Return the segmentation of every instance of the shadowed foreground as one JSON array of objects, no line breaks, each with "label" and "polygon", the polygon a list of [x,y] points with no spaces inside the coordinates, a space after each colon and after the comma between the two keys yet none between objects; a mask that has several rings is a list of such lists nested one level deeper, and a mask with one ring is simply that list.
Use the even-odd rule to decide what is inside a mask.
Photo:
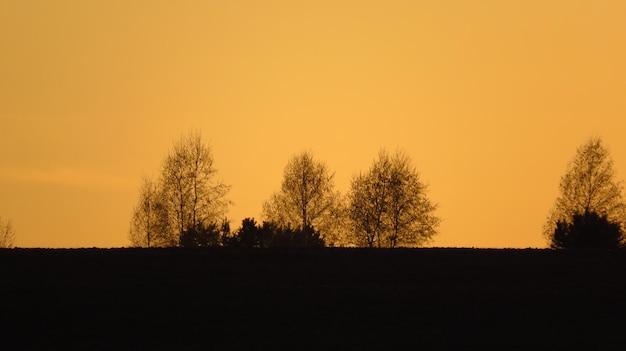
[{"label": "shadowed foreground", "polygon": [[279,349],[308,349],[461,348],[545,349],[569,347],[591,349],[623,346],[626,323],[626,252],[576,252],[537,250],[484,250],[456,249],[380,250],[341,249],[299,250],[240,250],[126,249],[104,250],[0,250],[0,289],[2,337],[3,349],[70,346],[88,349]]}]

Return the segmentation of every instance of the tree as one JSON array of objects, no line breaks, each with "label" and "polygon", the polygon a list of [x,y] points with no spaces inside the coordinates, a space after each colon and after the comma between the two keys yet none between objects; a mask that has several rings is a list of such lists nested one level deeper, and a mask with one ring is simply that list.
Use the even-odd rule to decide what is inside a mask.
[{"label": "tree", "polygon": [[200,133],[190,133],[177,140],[163,162],[160,177],[156,182],[144,176],[139,194],[139,200],[133,211],[129,234],[130,242],[136,246],[201,246],[218,245],[222,239],[226,240],[230,231],[226,218],[219,229],[219,220],[223,218],[229,203],[225,198],[230,187],[215,179],[217,171],[214,166],[214,162],[210,147],[203,143]]},{"label": "tree", "polygon": [[11,219],[7,220],[6,223],[0,216],[0,248],[11,248],[14,246],[15,238],[15,231]]},{"label": "tree", "polygon": [[557,224],[561,223],[559,230],[564,230],[568,225],[573,224],[575,218],[587,218],[591,212],[611,223],[617,224],[623,233],[626,225],[626,207],[622,198],[623,183],[615,181],[615,172],[613,168],[613,163],[608,150],[604,147],[600,138],[592,138],[577,149],[575,157],[569,162],[565,175],[561,177],[559,188],[560,193],[544,227],[544,235],[553,246],[557,228]]},{"label": "tree", "polygon": [[241,228],[235,233],[236,242],[235,243],[236,246],[249,247],[260,247],[263,241],[260,234],[260,231],[254,218],[244,218],[242,222]]},{"label": "tree", "polygon": [[377,159],[367,173],[362,173],[353,178],[349,195],[350,207],[349,211],[354,227],[357,244],[370,247],[418,246],[429,240],[436,232],[440,220],[433,213],[436,208],[430,201],[426,195],[427,186],[421,182],[419,174],[412,164],[408,154],[398,151],[391,157],[385,150],[381,150]]},{"label": "tree", "polygon": [[551,241],[551,247],[556,249],[569,248],[596,248],[614,249],[622,247],[624,243],[624,238],[620,225],[609,221],[606,216],[601,216],[594,212],[588,212],[581,214],[574,214],[571,222],[563,221],[557,222],[554,234]]},{"label": "tree", "polygon": [[414,246],[428,240],[435,234],[440,219],[432,215],[436,207],[425,195],[428,187],[420,181],[420,177],[407,154],[398,151],[392,158],[389,185],[388,215],[390,223],[389,247],[395,247],[402,245]]},{"label": "tree", "polygon": [[177,245],[178,241],[174,235],[169,220],[169,215],[163,192],[159,187],[157,182],[144,175],[139,192],[139,198],[138,203],[133,210],[133,214],[131,220],[129,234],[129,238],[133,246],[142,247],[161,247],[173,246]]},{"label": "tree", "polygon": [[354,232],[356,240],[356,245],[361,246],[374,247],[377,242],[379,247],[381,246],[380,236],[384,230],[383,216],[386,210],[383,203],[386,197],[384,192],[385,188],[377,187],[373,176],[371,170],[369,174],[360,174],[353,178],[349,195],[350,201],[350,218],[354,225]]},{"label": "tree", "polygon": [[164,161],[161,178],[163,191],[172,221],[175,225],[179,240],[188,231],[196,233],[215,223],[224,216],[229,202],[224,198],[230,187],[221,182],[215,180],[216,170],[214,166],[214,162],[210,147],[203,143],[200,133],[191,133],[186,137],[182,137],[174,143],[173,148]]},{"label": "tree", "polygon": [[323,236],[330,236],[336,222],[336,216],[340,215],[339,207],[340,195],[334,191],[333,175],[329,171],[325,164],[314,159],[312,154],[308,152],[303,152],[290,159],[284,170],[283,180],[280,191],[273,194],[269,200],[264,203],[263,208],[264,217],[269,221],[285,228],[294,225],[301,229],[309,227],[319,228]]}]

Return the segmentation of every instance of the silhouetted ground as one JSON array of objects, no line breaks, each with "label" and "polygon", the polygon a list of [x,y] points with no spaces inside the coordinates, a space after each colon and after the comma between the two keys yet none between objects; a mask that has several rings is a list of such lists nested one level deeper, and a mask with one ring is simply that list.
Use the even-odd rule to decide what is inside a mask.
[{"label": "silhouetted ground", "polygon": [[50,250],[0,250],[1,349],[174,349],[256,350],[393,349],[443,348],[448,349],[592,349],[623,348],[626,336],[626,252],[560,252],[545,250],[482,250],[460,249],[374,250],[350,249],[290,250],[177,249]]}]

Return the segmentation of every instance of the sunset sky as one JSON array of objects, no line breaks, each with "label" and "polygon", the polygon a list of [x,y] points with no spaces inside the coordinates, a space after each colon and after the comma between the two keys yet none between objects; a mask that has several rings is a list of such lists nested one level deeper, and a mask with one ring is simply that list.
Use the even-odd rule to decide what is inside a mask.
[{"label": "sunset sky", "polygon": [[228,197],[234,203],[228,214],[235,229],[244,217],[260,218],[262,204],[280,185],[284,166],[292,155],[307,149],[334,171],[337,189],[346,193],[352,176],[370,166],[380,148],[403,148],[413,159],[443,222],[431,246],[478,247],[546,247],[541,228],[558,192],[558,183],[577,147],[593,136],[600,136],[611,151],[619,180],[626,177],[626,1],[510,1],[500,0],[364,1],[273,1],[3,0],[0,4],[0,217],[12,219],[20,247],[126,247],[129,222],[143,173],[155,177],[175,138],[197,129],[211,145],[219,178],[233,187]]}]

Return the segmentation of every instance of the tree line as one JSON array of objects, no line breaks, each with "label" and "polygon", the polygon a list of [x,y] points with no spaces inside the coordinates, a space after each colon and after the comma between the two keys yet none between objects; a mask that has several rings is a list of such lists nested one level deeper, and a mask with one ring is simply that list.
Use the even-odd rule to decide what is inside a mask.
[{"label": "tree line", "polygon": [[129,236],[132,245],[143,247],[245,246],[256,247],[306,247],[339,246],[393,247],[422,245],[435,235],[440,220],[434,213],[436,207],[426,195],[427,188],[408,155],[401,151],[391,154],[382,149],[369,170],[353,177],[348,194],[342,194],[334,187],[334,175],[323,162],[316,160],[310,152],[301,152],[290,159],[284,169],[281,187],[262,204],[263,223],[258,223],[252,218],[245,218],[238,229],[231,232],[229,220],[224,216],[230,202],[226,198],[230,186],[216,179],[217,172],[210,146],[203,142],[200,133],[188,133],[176,141],[164,160],[158,178],[143,177],[139,191],[139,199],[132,213]]},{"label": "tree line", "polygon": [[[162,163],[158,178],[143,177],[139,191],[139,199],[133,210],[129,234],[131,245],[142,247],[187,247],[210,246],[261,247],[302,247],[347,246],[376,248],[419,247],[430,241],[436,233],[441,220],[435,213],[438,206],[427,197],[428,189],[408,154],[400,150],[393,153],[381,149],[369,168],[353,176],[347,194],[342,194],[334,188],[334,175],[323,162],[315,159],[311,152],[302,152],[289,159],[284,169],[281,187],[262,204],[263,221],[258,224],[254,218],[245,218],[238,229],[231,232],[230,223],[225,215],[230,202],[226,197],[230,187],[217,179],[217,172],[210,146],[202,141],[201,133],[188,133],[176,141]],[[619,248],[625,245],[626,207],[622,199],[623,183],[616,181],[611,157],[599,138],[592,138],[578,149],[559,185],[560,194],[544,225],[544,235],[551,248]]]}]

